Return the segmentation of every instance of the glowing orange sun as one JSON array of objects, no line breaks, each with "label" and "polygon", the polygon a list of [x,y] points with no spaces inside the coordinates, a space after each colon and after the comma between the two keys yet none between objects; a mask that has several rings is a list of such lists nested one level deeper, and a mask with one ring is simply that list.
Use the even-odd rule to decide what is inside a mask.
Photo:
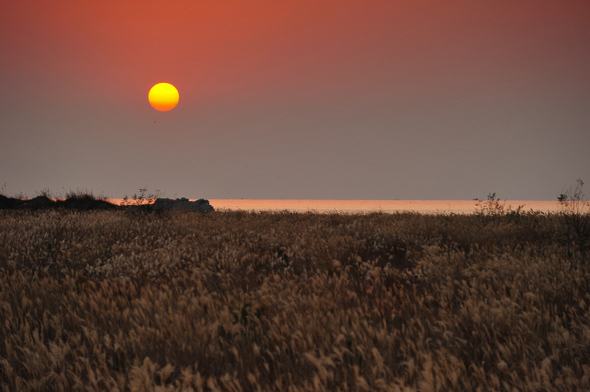
[{"label": "glowing orange sun", "polygon": [[178,104],[179,98],[179,94],[177,89],[172,85],[168,83],[158,83],[151,88],[149,92],[148,97],[150,103],[152,107],[159,111],[168,111],[174,108]]}]

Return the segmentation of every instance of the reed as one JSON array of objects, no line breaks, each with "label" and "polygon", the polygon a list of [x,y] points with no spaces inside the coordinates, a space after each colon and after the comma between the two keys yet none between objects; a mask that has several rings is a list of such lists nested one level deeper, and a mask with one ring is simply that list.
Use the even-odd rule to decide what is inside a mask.
[{"label": "reed", "polygon": [[565,229],[560,215],[525,212],[477,215],[399,213],[341,214],[242,212],[131,214],[121,211],[74,212],[56,211],[0,211],[0,390],[79,390],[310,391],[327,390],[357,391],[590,390],[590,268],[584,255],[561,240]]}]

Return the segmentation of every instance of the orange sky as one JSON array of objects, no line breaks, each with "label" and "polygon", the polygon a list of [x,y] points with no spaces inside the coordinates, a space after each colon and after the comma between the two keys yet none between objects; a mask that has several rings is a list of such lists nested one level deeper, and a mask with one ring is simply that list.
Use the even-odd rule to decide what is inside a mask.
[{"label": "orange sky", "polygon": [[[146,186],[190,197],[233,198],[472,199],[493,191],[512,199],[552,199],[563,187],[590,172],[588,153],[590,110],[590,5],[585,1],[458,1],[446,4],[429,1],[229,1],[32,1],[3,3],[0,19],[0,81],[3,87],[1,130],[4,142],[0,148],[0,181],[14,191],[32,192],[45,188],[94,188],[116,198]],[[145,99],[150,87],[159,82],[170,82],[180,90],[180,103],[167,117],[156,114]]]}]

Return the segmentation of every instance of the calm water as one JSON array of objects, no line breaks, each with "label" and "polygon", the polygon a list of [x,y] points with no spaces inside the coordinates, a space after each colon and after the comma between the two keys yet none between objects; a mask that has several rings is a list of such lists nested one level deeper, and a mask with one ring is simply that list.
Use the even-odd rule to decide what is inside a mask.
[{"label": "calm water", "polygon": [[[326,212],[345,212],[349,213],[360,212],[384,212],[413,211],[425,213],[447,212],[460,213],[474,213],[477,201],[469,200],[430,200],[426,201],[412,200],[260,200],[238,199],[209,199],[210,204],[217,210],[279,211],[285,210],[303,212],[309,211]],[[526,211],[532,209],[536,211],[555,212],[560,210],[559,202],[555,201],[501,201],[506,206],[511,205],[513,209],[523,204]]]},{"label": "calm water", "polygon": [[[348,200],[271,200],[249,199],[209,199],[210,204],[217,210],[275,211],[289,211],[304,212],[311,211],[324,213],[329,212],[359,213],[366,212],[387,212],[410,211],[425,213],[447,212],[460,213],[474,213],[477,201],[469,200]],[[536,211],[555,212],[560,210],[559,202],[555,201],[501,201],[506,207],[510,206],[514,209],[522,204],[525,211],[532,209]],[[122,199],[111,199],[110,201],[121,205]]]}]

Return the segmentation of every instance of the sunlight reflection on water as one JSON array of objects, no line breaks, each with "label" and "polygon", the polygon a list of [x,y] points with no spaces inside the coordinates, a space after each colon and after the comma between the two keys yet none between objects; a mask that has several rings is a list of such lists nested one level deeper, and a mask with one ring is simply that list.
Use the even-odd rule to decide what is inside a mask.
[{"label": "sunlight reflection on water", "polygon": [[[423,213],[435,213],[439,212],[450,213],[475,213],[477,201],[473,200],[273,200],[251,199],[209,199],[210,204],[217,210],[273,211],[318,212],[326,213],[331,212],[357,213],[370,212],[390,212],[411,211]],[[559,202],[555,201],[500,201],[507,209],[510,205],[514,210],[519,206],[523,206],[523,211],[558,212],[560,208]],[[109,199],[116,204],[122,204],[123,199]],[[134,204],[137,202],[129,199],[128,204]],[[197,199],[189,199],[193,201]]]},{"label": "sunlight reflection on water", "polygon": [[[283,210],[303,212],[311,211],[324,212],[387,212],[412,211],[426,213],[446,212],[459,213],[474,213],[477,201],[471,200],[429,200],[425,201],[417,200],[259,200],[237,199],[209,199],[210,204],[217,210],[224,210],[279,211]],[[506,208],[510,205],[514,209],[522,205],[525,212],[531,209],[536,211],[553,212],[559,211],[560,207],[558,201],[501,201]]]}]

